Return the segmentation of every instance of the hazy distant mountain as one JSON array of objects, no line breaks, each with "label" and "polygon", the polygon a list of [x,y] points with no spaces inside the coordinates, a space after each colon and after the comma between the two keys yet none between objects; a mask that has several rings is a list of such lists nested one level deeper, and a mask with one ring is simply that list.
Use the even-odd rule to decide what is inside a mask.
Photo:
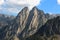
[{"label": "hazy distant mountain", "polygon": [[52,14],[46,13],[45,16],[47,19],[52,19],[58,16],[60,16],[60,14]]},{"label": "hazy distant mountain", "polygon": [[[52,15],[46,14],[42,10],[40,10],[37,8],[35,7],[31,11],[29,11],[28,7],[23,8],[18,14],[18,15],[15,17],[14,16],[7,16],[7,15],[3,15],[2,14],[0,15],[0,22],[1,24],[0,24],[1,26],[0,26],[0,40],[27,40],[28,39],[28,40],[31,39],[31,40],[34,40],[31,38],[30,37],[33,37],[34,38],[34,36],[35,36],[35,38],[38,38],[38,36],[37,35],[39,34],[39,35],[46,35],[47,34],[47,35],[50,35],[50,34],[52,30],[50,29],[53,28],[53,30],[56,29],[55,25],[58,25],[58,23],[59,21],[58,20],[57,21],[55,20],[55,18],[54,18],[55,16]],[[54,25],[54,28],[53,28],[52,24],[55,24],[51,22],[55,22],[56,21],[57,22],[57,24]],[[57,30],[56,31],[58,32]],[[58,18],[58,17],[57,17]],[[57,22],[58,21],[58,22]],[[2,22],[2,23],[1,23]],[[55,32],[55,31],[54,32]],[[55,34],[55,33],[54,33]],[[36,36],[35,35],[36,35]],[[40,36],[39,36],[40,37]],[[27,39],[26,39],[27,38]]]},{"label": "hazy distant mountain", "polygon": [[10,16],[2,14],[0,14],[0,27],[2,26],[9,25],[7,24],[15,18],[14,16]]},{"label": "hazy distant mountain", "polygon": [[0,40],[5,40],[5,36],[6,37],[8,36],[6,35],[8,32],[8,27],[11,27],[8,25],[10,25],[12,21],[15,17],[14,16],[10,16],[2,14],[0,14]]}]

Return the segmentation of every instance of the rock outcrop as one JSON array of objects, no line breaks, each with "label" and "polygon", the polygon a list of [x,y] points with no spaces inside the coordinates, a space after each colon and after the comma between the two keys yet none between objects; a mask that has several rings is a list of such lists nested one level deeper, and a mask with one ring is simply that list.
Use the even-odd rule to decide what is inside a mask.
[{"label": "rock outcrop", "polygon": [[17,37],[21,39],[26,38],[32,35],[43,25],[44,25],[47,20],[45,17],[44,12],[43,11],[38,9],[35,7],[29,12],[28,8],[26,7],[23,9],[22,9],[21,13],[20,11],[16,18],[14,25],[14,29],[16,25],[17,29],[17,32],[16,33]]},{"label": "rock outcrop", "polygon": [[[20,39],[20,40],[24,40],[26,38],[34,34],[34,33],[36,33],[36,31],[43,25],[46,23],[47,20],[46,20],[44,13],[42,10],[37,9],[35,6],[30,12],[29,9],[26,7],[21,10],[21,12],[19,12],[19,14],[16,16],[16,18],[10,22],[8,25],[6,25],[0,29],[2,33],[0,35],[3,35],[2,37],[5,38],[0,40],[15,40],[15,39],[18,39],[18,40]],[[4,35],[3,34],[4,34]]]},{"label": "rock outcrop", "polygon": [[59,36],[60,38],[60,16],[57,17],[53,19],[48,20],[45,25],[44,25],[33,35],[26,39],[27,40],[60,40]]},{"label": "rock outcrop", "polygon": [[[28,7],[23,8],[21,11],[20,11],[16,17],[8,17],[3,15],[2,18],[0,14],[0,40],[37,40],[35,39],[33,38],[38,38],[36,39],[39,40],[39,39],[42,35],[44,38],[47,37],[51,37],[51,35],[58,34],[60,34],[59,28],[60,24],[60,17],[50,19],[52,18],[49,17],[52,17],[48,14],[44,14],[44,12],[43,11],[38,9],[39,8],[34,7],[30,12],[28,8]],[[1,24],[1,22],[2,22],[2,23]],[[46,40],[47,40],[47,39],[46,38]]]}]

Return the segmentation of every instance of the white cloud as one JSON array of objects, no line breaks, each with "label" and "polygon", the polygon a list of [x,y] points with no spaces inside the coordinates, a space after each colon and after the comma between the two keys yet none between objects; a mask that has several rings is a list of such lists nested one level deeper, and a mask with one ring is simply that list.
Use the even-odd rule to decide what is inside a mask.
[{"label": "white cloud", "polygon": [[30,8],[28,9],[32,9],[33,7],[38,5],[38,3],[39,5],[41,0],[8,0],[5,2],[9,5],[13,5],[16,6],[16,5],[24,7],[27,6]]},{"label": "white cloud", "polygon": [[0,8],[1,11],[3,9],[1,8]]},{"label": "white cloud", "polygon": [[[13,12],[19,12],[19,8],[20,10],[24,7],[28,7],[30,10],[35,6],[36,6],[40,4],[41,0],[0,0],[0,6],[2,5],[6,5],[2,7],[4,7],[3,9],[6,8],[4,9],[8,9],[8,11]],[[0,8],[1,8],[1,7],[0,7]]]},{"label": "white cloud", "polygon": [[48,13],[51,15],[54,13],[50,12]]},{"label": "white cloud", "polygon": [[4,0],[0,0],[0,4],[1,6],[4,2]]},{"label": "white cloud", "polygon": [[60,0],[57,0],[57,2],[60,6]]},{"label": "white cloud", "polygon": [[16,8],[7,8],[8,11],[14,13],[18,13],[20,11]]}]

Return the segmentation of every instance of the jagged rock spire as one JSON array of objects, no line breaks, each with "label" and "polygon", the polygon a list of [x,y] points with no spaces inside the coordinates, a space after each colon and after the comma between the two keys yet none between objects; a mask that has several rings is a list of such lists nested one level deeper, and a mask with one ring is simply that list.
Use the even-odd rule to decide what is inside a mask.
[{"label": "jagged rock spire", "polygon": [[29,12],[27,7],[25,7],[25,9],[24,7],[20,13],[19,11],[19,14],[17,16],[16,21],[19,26],[17,31],[17,35],[18,33],[20,38],[22,37],[23,40],[23,37],[27,37],[34,34],[46,21],[46,19],[44,15],[44,12],[43,12],[36,7],[35,7]]}]

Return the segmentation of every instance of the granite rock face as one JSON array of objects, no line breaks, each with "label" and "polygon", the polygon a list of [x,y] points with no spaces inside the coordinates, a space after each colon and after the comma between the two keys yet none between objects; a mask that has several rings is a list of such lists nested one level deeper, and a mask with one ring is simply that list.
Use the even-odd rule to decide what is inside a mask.
[{"label": "granite rock face", "polygon": [[33,35],[27,38],[26,40],[60,40],[60,16],[57,17],[49,20],[48,20],[45,25],[44,25]]},{"label": "granite rock face", "polygon": [[[15,19],[15,18],[12,21],[8,22],[8,25],[6,25],[0,29],[0,31],[1,33],[0,34],[1,35],[0,38],[1,40],[15,40],[18,39],[19,40],[20,39],[20,40],[24,40],[24,38],[30,37],[29,36],[33,35],[34,33],[36,33],[36,32],[41,26],[44,25],[47,20],[46,20],[44,13],[42,10],[40,10],[35,7],[30,12],[29,9],[26,7],[21,10],[18,14]],[[6,22],[4,21],[4,23]],[[2,35],[4,35],[2,36]],[[3,37],[1,38],[1,37]],[[10,20],[10,19],[9,20]],[[3,38],[3,39],[2,38]]]},{"label": "granite rock face", "polygon": [[32,35],[43,25],[44,25],[47,20],[45,17],[44,12],[43,11],[38,9],[35,7],[30,11],[28,11],[30,10],[26,7],[22,9],[21,12],[20,11],[16,18],[14,24],[13,23],[14,28],[17,27],[16,34],[18,38],[22,39],[26,37],[28,37]]},{"label": "granite rock face", "polygon": [[51,19],[51,16],[49,14],[45,14],[42,10],[39,10],[39,9],[35,7],[30,11],[29,11],[28,7],[23,8],[21,11],[20,11],[16,17],[11,17],[13,16],[9,17],[11,16],[7,17],[9,16],[0,15],[0,40],[36,40],[33,38],[37,38],[37,39],[41,37],[41,36],[46,37],[50,37],[50,35],[59,34],[60,34],[59,28],[60,24],[60,20],[59,22],[60,18],[60,17],[54,18]]},{"label": "granite rock face", "polygon": [[16,18],[16,22],[18,27],[17,34],[20,39],[22,39],[26,37],[26,38],[32,35],[43,25],[44,25],[47,20],[45,17],[44,12],[43,11],[38,9],[35,7],[29,12],[28,8],[26,7],[23,9],[22,9],[21,13],[20,11]]}]

